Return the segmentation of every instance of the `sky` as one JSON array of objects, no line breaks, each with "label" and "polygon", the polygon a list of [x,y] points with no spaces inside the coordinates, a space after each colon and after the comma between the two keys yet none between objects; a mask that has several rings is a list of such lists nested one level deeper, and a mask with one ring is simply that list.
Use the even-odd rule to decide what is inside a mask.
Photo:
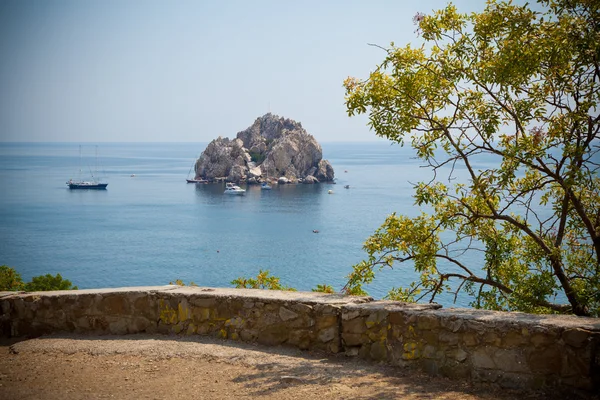
[{"label": "sky", "polygon": [[[406,1],[402,0],[291,1],[265,0],[240,1],[66,0],[0,0],[0,142],[207,142],[219,136],[231,138],[268,112],[298,121],[320,142],[374,141],[378,138],[368,129],[366,116],[348,118],[345,107],[343,82],[346,77],[366,78],[385,57],[383,50],[368,44],[386,47],[393,41],[397,45],[420,44],[412,19],[417,12],[427,13],[446,6],[447,1],[437,0]],[[482,11],[483,0],[453,0],[460,12]]]}]

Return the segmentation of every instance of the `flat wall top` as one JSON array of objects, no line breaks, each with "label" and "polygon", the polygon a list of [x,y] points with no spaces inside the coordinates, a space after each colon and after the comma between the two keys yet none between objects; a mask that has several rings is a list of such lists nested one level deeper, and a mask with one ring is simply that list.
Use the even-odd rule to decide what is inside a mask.
[{"label": "flat wall top", "polygon": [[229,298],[234,297],[257,301],[274,301],[297,302],[312,304],[320,304],[339,305],[358,304],[373,301],[372,297],[362,296],[348,296],[337,294],[332,294],[313,292],[301,292],[270,290],[251,289],[217,288],[189,286],[167,285],[163,286],[130,287],[76,290],[37,292],[0,292],[0,298],[15,297],[27,297],[32,295],[44,297],[64,296],[65,295],[73,296],[95,294],[104,295],[130,293],[128,294],[163,293],[189,295],[200,295],[204,297]]},{"label": "flat wall top", "polygon": [[517,324],[529,326],[571,328],[577,328],[600,332],[600,318],[580,317],[572,315],[556,315],[530,314],[519,312],[509,312],[482,310],[463,308],[448,308],[434,311],[437,316],[449,318],[447,317],[457,318],[463,320],[472,320],[480,322],[512,324]]}]

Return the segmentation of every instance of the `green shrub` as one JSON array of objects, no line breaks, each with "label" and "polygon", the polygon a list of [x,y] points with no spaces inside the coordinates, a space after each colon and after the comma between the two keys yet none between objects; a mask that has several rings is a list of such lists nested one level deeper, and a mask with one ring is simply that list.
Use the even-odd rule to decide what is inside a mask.
[{"label": "green shrub", "polygon": [[78,290],[77,286],[72,285],[71,281],[62,278],[61,274],[56,274],[56,276],[52,276],[51,274],[47,274],[42,276],[33,277],[31,282],[25,283],[25,290],[29,292],[36,291],[42,291],[65,290]]},{"label": "green shrub", "polygon": [[[186,284],[180,279],[178,279],[174,281],[176,282],[169,282],[170,285],[186,286]],[[194,287],[196,287],[199,286],[192,281],[190,281],[189,286]]]},{"label": "green shrub", "polygon": [[253,151],[249,152],[252,161],[258,164],[265,160],[266,156],[265,155],[258,152],[251,152]]},{"label": "green shrub", "polygon": [[0,291],[16,291],[24,289],[24,284],[22,280],[21,275],[14,269],[3,264],[0,268]]},{"label": "green shrub", "polygon": [[335,293],[335,291],[331,285],[324,284],[322,285],[318,284],[317,287],[312,289],[313,292],[318,292],[327,293],[331,293],[329,294]]},{"label": "green shrub", "polygon": [[241,277],[230,282],[237,288],[265,289],[270,290],[277,290],[296,291],[296,289],[279,284],[280,278],[271,276],[269,270],[259,270],[259,273],[256,278],[245,278]]}]

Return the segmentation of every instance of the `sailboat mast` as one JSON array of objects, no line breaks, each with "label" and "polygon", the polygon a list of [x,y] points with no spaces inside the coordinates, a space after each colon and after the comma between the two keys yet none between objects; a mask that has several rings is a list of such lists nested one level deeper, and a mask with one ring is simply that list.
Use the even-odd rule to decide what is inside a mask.
[{"label": "sailboat mast", "polygon": [[98,163],[98,147],[96,144],[95,149],[95,164],[94,175],[94,179],[96,179]]},{"label": "sailboat mast", "polygon": [[81,145],[79,145],[79,166],[78,177],[78,181],[81,181],[81,174],[82,170],[81,168],[82,162]]}]

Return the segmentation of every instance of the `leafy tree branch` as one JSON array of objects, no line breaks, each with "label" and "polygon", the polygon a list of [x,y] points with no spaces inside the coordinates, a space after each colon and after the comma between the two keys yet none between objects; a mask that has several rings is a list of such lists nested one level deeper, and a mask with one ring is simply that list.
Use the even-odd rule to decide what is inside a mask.
[{"label": "leafy tree branch", "polygon": [[[599,66],[600,42],[597,34],[600,23],[600,5],[590,1],[541,0],[542,12],[500,1],[491,1],[482,13],[460,14],[452,4],[430,15],[419,14],[414,18],[423,45],[385,48],[385,60],[364,80],[346,78],[346,104],[349,115],[369,114],[369,125],[376,134],[404,145],[408,140],[418,156],[433,173],[432,181],[415,184],[415,205],[432,210],[415,218],[391,215],[365,244],[368,259],[354,266],[344,290],[348,293],[364,294],[363,285],[371,283],[380,269],[398,264],[412,265],[420,279],[391,291],[389,297],[413,301],[429,294],[431,302],[443,291],[473,295],[475,307],[536,312],[570,312],[580,315],[600,315],[600,163]],[[484,265],[466,265],[464,254],[484,251]],[[455,174],[459,166],[468,174],[462,181]],[[446,172],[448,185],[439,181]],[[449,281],[459,281],[454,289]]]}]

